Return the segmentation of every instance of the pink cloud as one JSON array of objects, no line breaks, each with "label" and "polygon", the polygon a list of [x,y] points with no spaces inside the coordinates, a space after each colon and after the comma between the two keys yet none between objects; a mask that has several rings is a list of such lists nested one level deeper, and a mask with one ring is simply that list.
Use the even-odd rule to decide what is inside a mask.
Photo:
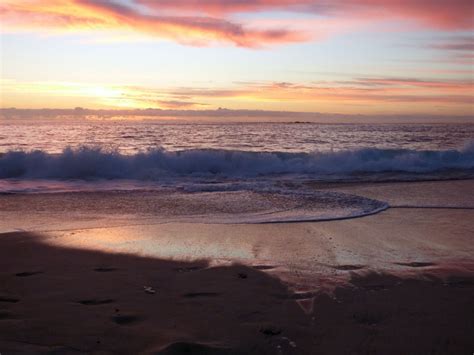
[{"label": "pink cloud", "polygon": [[[33,0],[26,2],[11,0],[3,0],[0,9],[4,31],[22,30],[44,32],[76,32],[93,31],[129,33],[170,40],[185,44],[203,46],[218,43],[231,44],[236,46],[256,48],[279,44],[307,41],[337,33],[358,30],[373,23],[409,21],[424,28],[450,31],[472,29],[474,25],[472,0],[281,0],[133,0],[127,5],[115,0]],[[251,20],[236,20],[236,15],[241,13],[254,14]],[[293,20],[296,12],[314,16],[298,21]],[[264,15],[263,12],[280,11],[279,20]],[[447,50],[456,49],[448,46]],[[408,27],[398,27],[402,30]]]},{"label": "pink cloud", "polygon": [[383,16],[383,20],[404,19],[414,20],[423,25],[431,28],[446,29],[469,29],[474,27],[473,12],[473,5],[471,0],[347,0],[136,0],[141,4],[159,10],[164,9],[197,13],[220,14],[227,14],[271,11],[275,10],[311,13],[342,18],[363,17],[379,18]]},{"label": "pink cloud", "polygon": [[155,37],[173,40],[181,43],[201,46],[216,43],[230,43],[237,46],[246,47],[258,47],[275,44],[296,42],[306,40],[306,36],[302,33],[281,28],[254,28],[222,18],[218,18],[203,16],[175,16],[144,13],[135,8],[129,7],[111,1],[89,0],[47,0],[45,1],[34,1],[28,6],[12,1],[0,6],[0,13],[5,22],[7,28],[16,28],[41,31],[49,30],[88,31],[128,31],[141,33]]}]

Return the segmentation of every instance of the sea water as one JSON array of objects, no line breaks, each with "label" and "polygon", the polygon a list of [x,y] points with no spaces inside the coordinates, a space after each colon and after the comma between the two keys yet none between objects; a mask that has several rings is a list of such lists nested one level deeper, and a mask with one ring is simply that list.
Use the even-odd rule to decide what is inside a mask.
[{"label": "sea water", "polygon": [[94,208],[97,194],[108,192],[107,198],[120,192],[130,211],[167,219],[239,223],[251,223],[344,218],[374,213],[388,207],[384,202],[308,187],[309,182],[363,182],[435,179],[470,178],[474,176],[474,124],[328,124],[306,123],[175,123],[141,120],[112,121],[52,119],[46,120],[5,120],[0,120],[0,192],[20,194],[82,193],[81,201],[90,200],[89,210]]}]

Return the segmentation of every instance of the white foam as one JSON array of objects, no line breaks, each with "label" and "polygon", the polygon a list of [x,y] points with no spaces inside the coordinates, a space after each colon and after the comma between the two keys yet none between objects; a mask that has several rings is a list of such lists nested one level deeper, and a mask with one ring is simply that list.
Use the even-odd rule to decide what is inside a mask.
[{"label": "white foam", "polygon": [[341,176],[349,176],[355,174],[390,172],[419,173],[430,173],[455,169],[462,170],[474,170],[474,143],[472,142],[460,150],[430,151],[373,149],[361,149],[349,151],[302,153],[255,152],[220,150],[199,150],[167,151],[160,148],[132,155],[126,155],[97,148],[84,147],[77,149],[66,149],[60,154],[49,154],[42,151],[11,151],[0,155],[0,178],[33,179],[124,179],[146,181],[171,181],[182,178],[194,179],[203,178],[230,178],[239,179],[291,174],[321,179],[337,174]]}]

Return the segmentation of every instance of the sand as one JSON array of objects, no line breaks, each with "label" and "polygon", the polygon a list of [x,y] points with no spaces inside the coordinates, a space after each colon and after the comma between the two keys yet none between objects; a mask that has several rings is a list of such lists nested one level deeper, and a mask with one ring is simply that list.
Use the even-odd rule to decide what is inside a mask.
[{"label": "sand", "polygon": [[[103,215],[82,220],[59,218],[47,214],[21,213],[22,207],[0,212],[4,233],[0,235],[0,350],[1,354],[20,353],[122,353],[287,354],[471,354],[474,348],[474,216],[473,181],[441,182],[393,184],[361,184],[329,187],[389,202],[393,207],[376,215],[353,219],[326,222],[250,225],[225,225],[182,223],[152,223],[148,220],[133,224],[133,216],[110,217]],[[26,231],[13,231],[23,225]]]}]

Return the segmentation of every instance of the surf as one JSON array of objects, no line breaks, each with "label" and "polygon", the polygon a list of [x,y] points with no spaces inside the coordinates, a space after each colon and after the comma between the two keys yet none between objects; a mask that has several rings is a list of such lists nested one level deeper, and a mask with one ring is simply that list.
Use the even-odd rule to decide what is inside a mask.
[{"label": "surf", "polygon": [[303,153],[275,152],[255,152],[236,150],[223,150],[197,149],[177,151],[168,151],[162,148],[156,148],[130,155],[98,147],[65,148],[62,153],[54,154],[40,150],[28,151],[8,151],[0,155],[0,179],[68,179],[91,180],[103,179],[110,180],[122,179],[144,181],[163,181],[171,179],[190,178],[194,179],[201,178],[240,179],[270,177],[277,175],[296,175],[323,180],[335,175],[343,177],[360,174],[395,172],[413,174],[444,172],[451,170],[470,171],[474,170],[474,141],[462,148],[438,151],[430,150],[388,149],[366,148],[338,151]]}]

